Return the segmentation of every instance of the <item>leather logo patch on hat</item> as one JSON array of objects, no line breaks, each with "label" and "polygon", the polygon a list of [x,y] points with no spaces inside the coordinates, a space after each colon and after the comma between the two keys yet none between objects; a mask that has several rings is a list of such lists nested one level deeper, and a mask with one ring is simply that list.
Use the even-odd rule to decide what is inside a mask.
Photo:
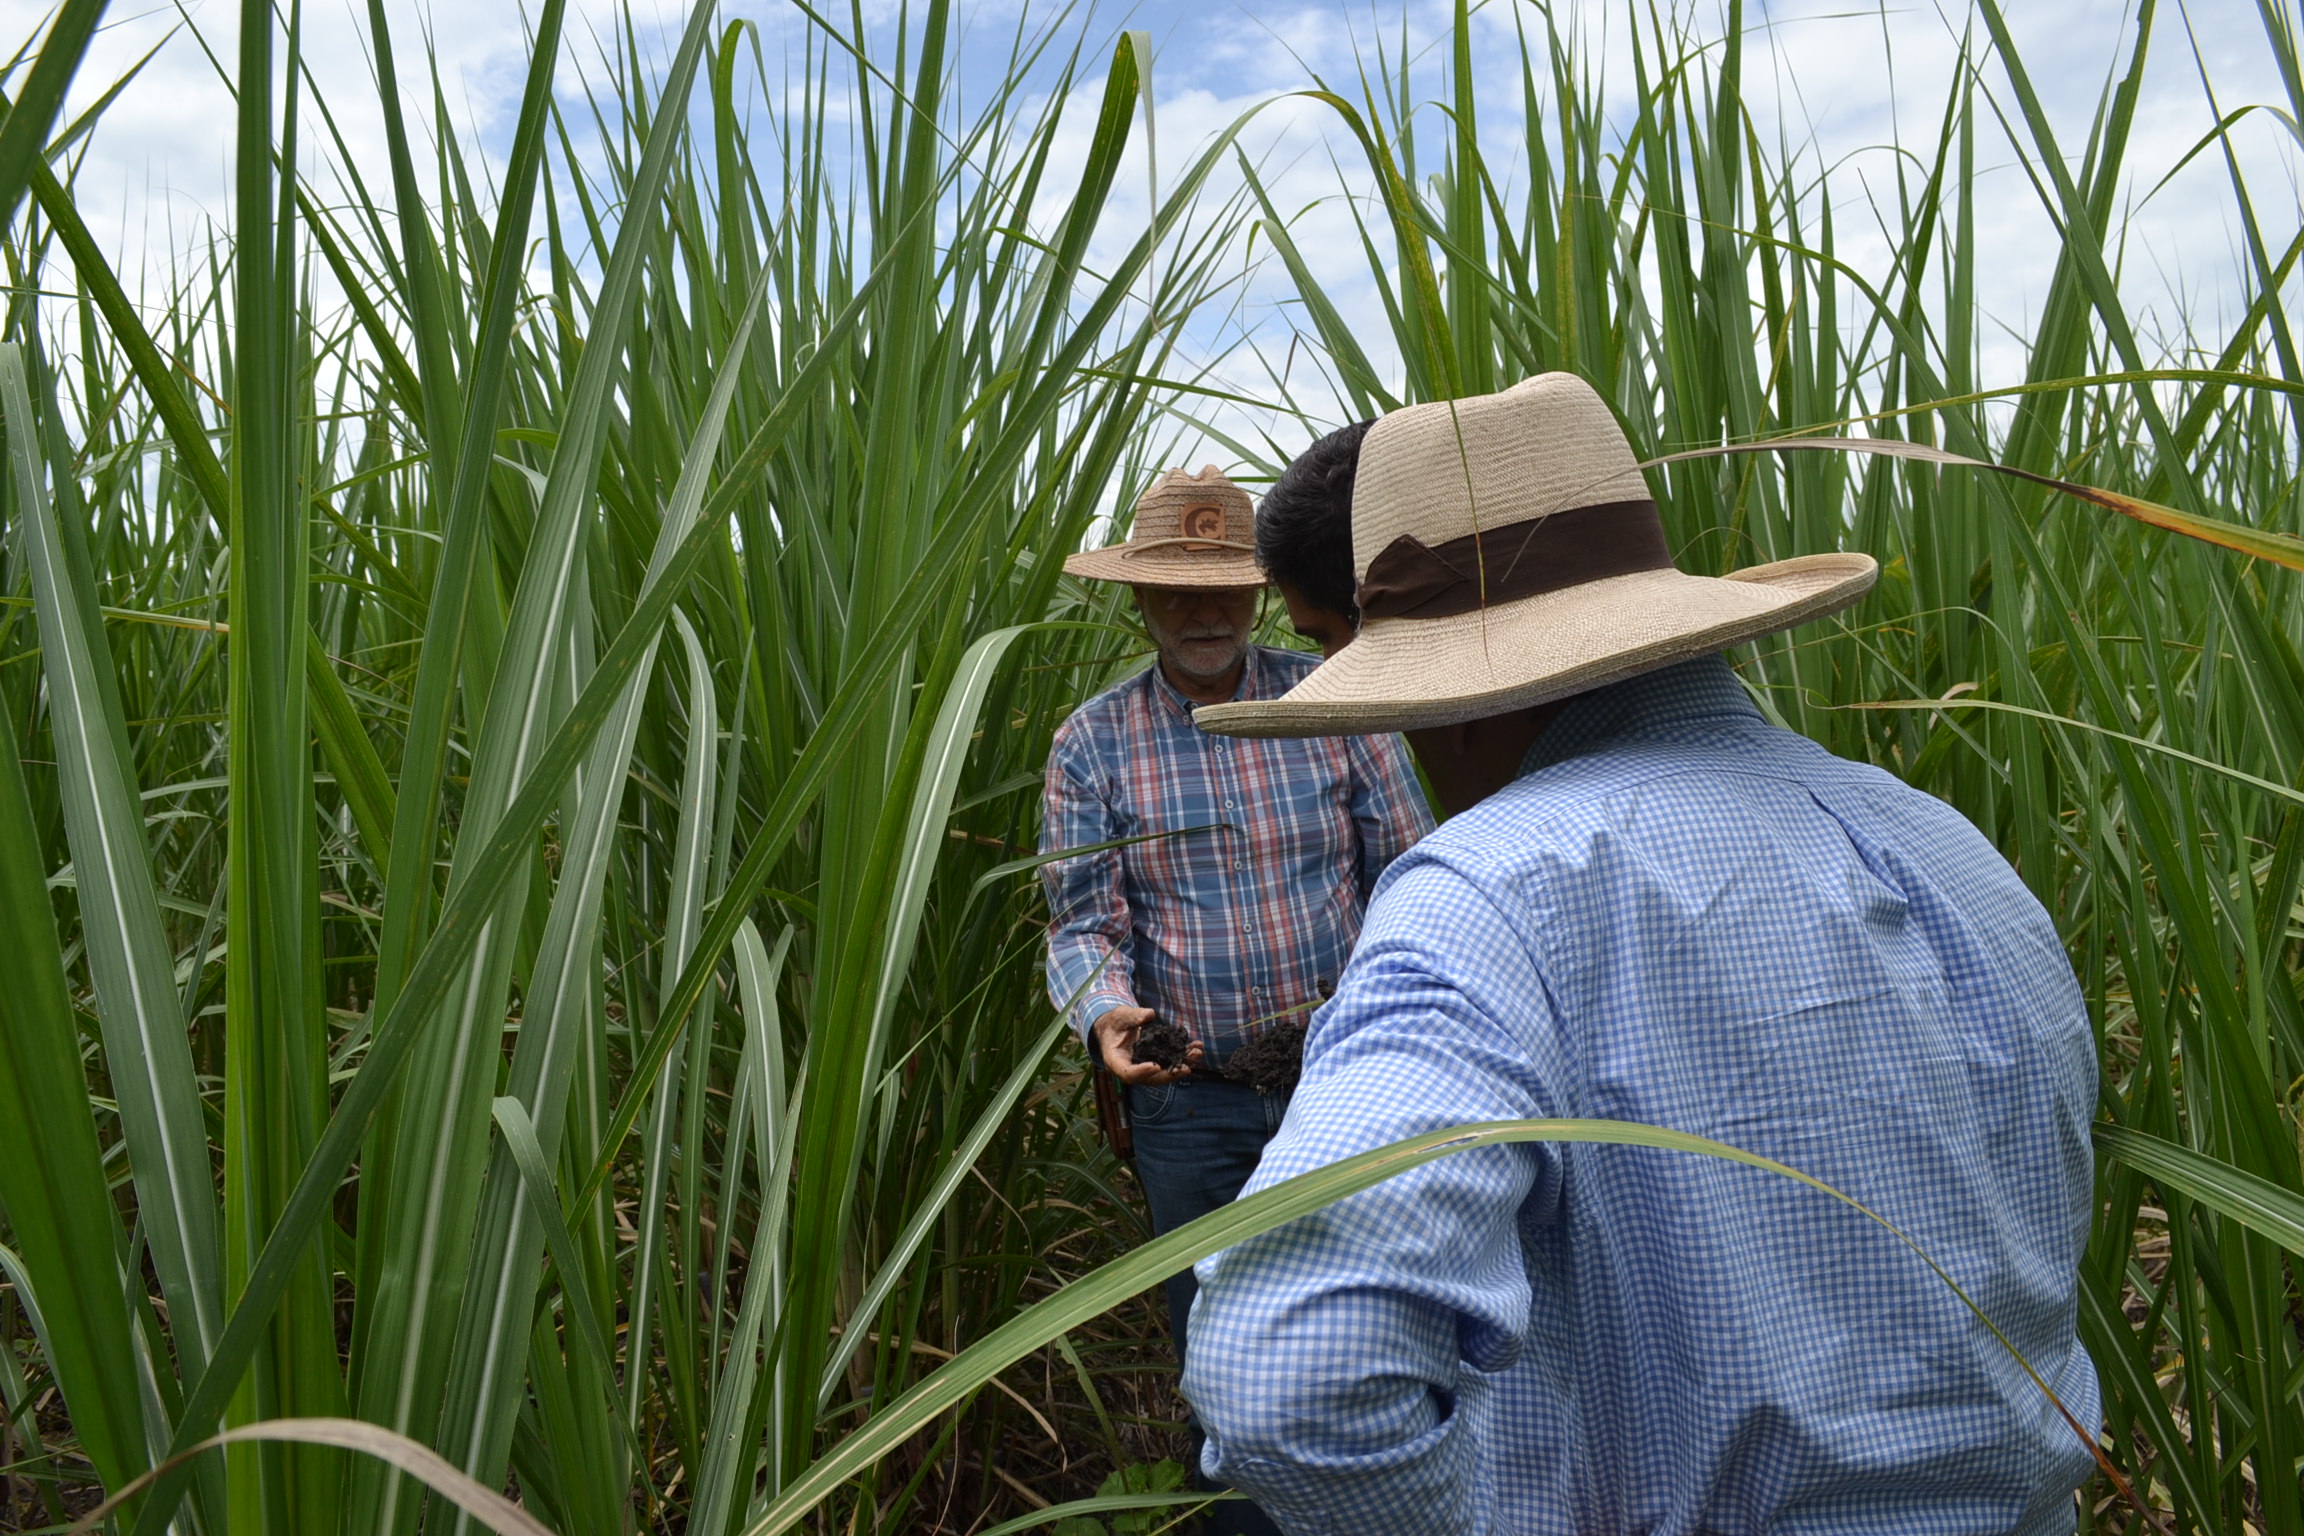
[{"label": "leather logo patch on hat", "polygon": [[[1181,521],[1181,536],[1188,541],[1225,541],[1227,536],[1224,510],[1218,505],[1202,504],[1185,509]],[[1202,544],[1197,547],[1215,547],[1212,545]],[[1187,543],[1187,549],[1197,546]]]}]

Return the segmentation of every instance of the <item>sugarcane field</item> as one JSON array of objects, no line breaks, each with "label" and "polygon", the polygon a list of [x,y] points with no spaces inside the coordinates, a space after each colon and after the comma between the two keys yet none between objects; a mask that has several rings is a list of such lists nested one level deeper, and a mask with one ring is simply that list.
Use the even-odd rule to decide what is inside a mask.
[{"label": "sugarcane field", "polygon": [[81,1536],[2304,1536],[2304,7],[2296,0],[1289,0],[1285,3],[810,0],[11,0],[0,34],[0,1531]]}]

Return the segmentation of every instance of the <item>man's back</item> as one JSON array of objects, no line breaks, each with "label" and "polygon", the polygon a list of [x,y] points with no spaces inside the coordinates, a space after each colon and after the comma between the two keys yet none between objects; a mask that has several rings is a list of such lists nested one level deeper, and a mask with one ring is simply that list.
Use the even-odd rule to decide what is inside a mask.
[{"label": "man's back", "polygon": [[[1602,691],[1571,704],[1538,745],[1538,768],[1421,843],[1388,874],[1338,998],[1315,1021],[1299,1095],[1250,1190],[1418,1131],[1474,1120],[1550,1116],[1648,1122],[1708,1136],[1798,1167],[1894,1222],[1957,1279],[2084,1423],[2096,1422],[2094,1372],[2074,1336],[2074,1274],[2087,1226],[2095,1052],[2083,1006],[2048,918],[1982,836],[1945,805],[1763,722],[1722,663],[1708,658]],[[1645,1149],[1554,1145],[1458,1154],[1205,1264],[1187,1389],[1215,1432],[1220,1468],[1297,1530],[1567,1532],[2001,1531],[2068,1523],[2088,1451],[2000,1344],[1914,1253],[1862,1215],[1793,1180],[1713,1159]]]}]

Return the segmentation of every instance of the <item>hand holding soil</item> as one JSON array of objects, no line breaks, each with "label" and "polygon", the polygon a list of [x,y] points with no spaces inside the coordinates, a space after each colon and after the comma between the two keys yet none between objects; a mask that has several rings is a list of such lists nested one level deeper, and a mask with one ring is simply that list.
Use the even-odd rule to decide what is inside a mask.
[{"label": "hand holding soil", "polygon": [[1154,1010],[1138,1007],[1115,1007],[1098,1016],[1092,1029],[1103,1064],[1118,1081],[1139,1086],[1167,1085],[1189,1075],[1203,1053],[1200,1045],[1190,1041],[1181,1027],[1158,1020]]},{"label": "hand holding soil", "polygon": [[1306,1028],[1306,1020],[1301,1015],[1274,1023],[1235,1052],[1224,1065],[1227,1078],[1251,1086],[1264,1095],[1293,1093],[1300,1077]]}]

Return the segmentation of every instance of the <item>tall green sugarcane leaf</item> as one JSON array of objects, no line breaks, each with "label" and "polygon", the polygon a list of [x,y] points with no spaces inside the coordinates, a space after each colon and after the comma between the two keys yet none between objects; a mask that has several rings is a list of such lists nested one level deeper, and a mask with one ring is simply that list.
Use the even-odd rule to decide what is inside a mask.
[{"label": "tall green sugarcane leaf", "polygon": [[2293,1253],[2304,1257],[2304,1198],[2248,1171],[2139,1129],[2101,1122],[2092,1128],[2096,1145],[2106,1156],[2144,1173],[2167,1188],[2198,1201]]},{"label": "tall green sugarcane leaf", "polygon": [[336,673],[317,634],[307,631],[305,643],[306,678],[313,731],[334,773],[336,784],[372,863],[380,870],[390,869],[394,795],[392,782],[357,710]]},{"label": "tall green sugarcane leaf", "polygon": [[[958,781],[977,728],[982,703],[1006,654],[1017,639],[1038,626],[1022,625],[995,631],[971,644],[948,686],[929,735],[888,900],[889,911],[875,999],[866,1023],[872,1039],[864,1054],[863,1084],[877,1080],[881,1034],[887,1029],[896,994],[909,973],[929,881],[945,843],[945,831]],[[839,1373],[860,1342],[865,1328],[926,1230],[933,1212],[974,1159],[998,1122],[988,1114],[968,1143],[973,1149],[947,1167],[943,1195],[934,1195],[907,1227],[862,1304],[851,1313],[845,1335],[824,1366],[818,1403],[827,1400]],[[1002,1100],[1010,1104],[1057,1035],[1055,1028],[1012,1077]],[[868,1106],[860,1102],[848,1107],[861,1121]]]},{"label": "tall green sugarcane leaf", "polygon": [[[567,0],[545,0],[539,11],[535,42],[504,178],[479,308],[478,330],[461,403],[464,418],[455,426],[456,460],[438,515],[442,541],[411,704],[393,838],[402,858],[388,876],[376,991],[377,1006],[388,1009],[394,1004],[429,930],[442,796],[456,686],[482,562],[484,497],[494,464],[495,426],[506,395],[514,324],[526,294],[528,229],[544,158],[545,129]],[[470,707],[477,711],[481,689],[475,669],[465,669],[474,686]],[[429,261],[429,240],[420,249]]]},{"label": "tall green sugarcane leaf", "polygon": [[[717,716],[708,662],[691,624],[677,611],[674,616],[688,664],[690,729],[662,945],[660,992],[669,991],[693,952],[706,891],[706,856],[712,823]],[[676,1161],[682,1175],[679,1208],[685,1238],[691,1231],[701,1197],[699,1160],[680,1133],[682,1083],[700,1110],[710,1034],[701,1026],[691,1033],[687,1069],[676,1055],[658,1078],[647,1140],[640,1201],[635,1219],[639,1235],[634,1260],[630,1338],[643,1338],[649,1330],[667,1222],[666,1204]],[[627,1358],[626,1413],[637,1429],[649,1373],[637,1350]],[[682,1274],[695,1274],[693,1245],[683,1242]],[[686,1305],[686,1298],[664,1297],[664,1306]]]},{"label": "tall green sugarcane leaf", "polygon": [[[866,1147],[876,1120],[869,1091],[878,1082],[887,1000],[906,978],[889,963],[910,953],[912,935],[903,916],[926,872],[907,853],[915,796],[938,775],[936,725],[899,690],[888,699],[878,731],[861,739],[826,786],[817,826],[820,981],[813,997],[806,1055],[810,1084],[794,1171],[792,1238],[796,1251],[828,1256],[825,1262],[795,1267],[784,1322],[785,1462],[803,1464],[815,1442],[817,1381],[829,1349]],[[885,612],[909,571],[918,569],[934,519],[926,514],[940,466],[933,450],[949,433],[921,433],[918,420],[952,409],[922,367],[930,338],[920,325],[896,324],[876,331],[875,368],[923,386],[872,411],[857,467],[860,505],[890,512],[903,540],[877,539],[849,582],[847,601],[867,622]],[[911,98],[889,113],[891,212],[910,213],[936,192],[926,172],[944,78],[949,0],[932,0]],[[1090,162],[1056,245],[1084,236],[1109,190],[1138,96],[1135,49],[1123,39],[1107,76]],[[926,308],[934,304],[927,233],[907,223],[904,237],[888,246],[894,264],[889,301]],[[955,611],[907,645],[896,680],[917,667],[932,687],[959,637]],[[1052,273],[1056,289],[1069,292],[1075,272],[1062,266]],[[982,526],[993,512],[980,504],[966,521]],[[1052,315],[1043,312],[1044,335],[1057,336]],[[854,665],[852,625],[842,661]]]},{"label": "tall green sugarcane leaf", "polygon": [[[1998,0],[1981,0],[1980,13],[1992,37],[2040,155],[2030,163],[2047,178],[2052,196],[2043,199],[2063,235],[2061,259],[2077,277],[2125,368],[2137,372],[2147,367],[2133,325],[2122,302],[2105,256],[2101,218],[2073,180],[2067,159],[2057,145],[2020,53],[2014,47]],[[2151,390],[2139,386],[2131,392],[2132,406],[2155,442],[2167,451],[2175,448],[2175,435]],[[2181,455],[2170,451],[2163,460],[2178,498],[2197,508],[2201,495]],[[2139,27],[2133,50],[2133,73],[2140,76],[2151,31],[2148,18]],[[2117,156],[2117,144],[2098,146],[2098,154]],[[2133,102],[2133,78],[2126,96]]]},{"label": "tall green sugarcane leaf", "polygon": [[[526,1190],[546,1247],[566,1286],[585,1273],[583,1258],[561,1210],[544,1153],[522,1103],[506,1095],[496,1100],[491,1111],[508,1153]],[[598,1320],[586,1305],[572,1299],[566,1310],[570,1330],[591,1355],[604,1381],[612,1370],[612,1354]]]},{"label": "tall green sugarcane leaf", "polygon": [[[630,758],[639,724],[653,642],[574,782],[575,816],[563,826],[559,882],[524,1001],[522,1029],[507,1087],[529,1114],[546,1161],[557,1155],[591,976],[589,970]],[[508,1449],[541,1237],[529,1207],[530,1184],[498,1155],[490,1163],[474,1240],[478,1273],[466,1296],[438,1442],[473,1476],[500,1480]],[[759,311],[763,285],[738,322],[664,513],[642,592],[653,589],[695,529]],[[700,750],[710,758],[709,735]]]},{"label": "tall green sugarcane leaf", "polygon": [[[1016,641],[1039,625],[1009,626],[981,637],[968,648],[947,688],[929,735],[903,838],[901,855],[889,896],[889,912],[868,1027],[875,1041],[886,1027],[896,998],[909,972],[931,877],[946,841],[945,833],[960,776],[977,729],[982,704],[1007,653]],[[871,1082],[878,1073],[868,1070],[863,1081]],[[877,1061],[876,1049],[866,1059]]]},{"label": "tall green sugarcane leaf", "polygon": [[[227,754],[222,1275],[227,1300],[243,1293],[329,1110],[328,1043],[320,968],[317,835],[308,690],[311,582],[305,439],[295,394],[305,358],[294,191],[274,164],[296,165],[301,8],[286,7],[284,90],[276,143],[273,113],[274,10],[265,0],[242,0],[238,35],[228,540]],[[344,1388],[337,1360],[330,1255],[324,1244],[308,1240],[293,1257],[282,1299],[226,1412],[231,1424],[340,1413]],[[235,1531],[321,1530],[338,1519],[342,1457],[324,1449],[235,1442],[225,1449],[226,1519]]]},{"label": "tall green sugarcane leaf", "polygon": [[1067,1027],[1065,1016],[1060,1014],[1034,1043],[1018,1056],[1016,1066],[997,1094],[987,1102],[966,1138],[955,1148],[941,1174],[922,1199],[907,1224],[881,1260],[881,1267],[852,1311],[823,1373],[818,1402],[828,1403],[842,1373],[869,1331],[871,1322],[899,1282],[933,1226],[1023,1095],[1037,1081],[1048,1054]]},{"label": "tall green sugarcane leaf", "polygon": [[1356,418],[1373,417],[1398,408],[1402,402],[1390,392],[1339,308],[1315,277],[1270,196],[1263,178],[1242,156],[1242,175],[1265,215],[1257,227],[1273,245],[1304,304],[1317,335],[1339,375],[1337,383],[1346,396]]},{"label": "tall green sugarcane leaf", "polygon": [[95,608],[93,578],[59,524],[44,481],[21,348],[0,345],[0,410],[5,410],[17,505],[25,511],[20,536],[33,582],[59,767],[59,785],[106,1053],[154,1265],[179,1328],[177,1343],[187,1377],[199,1373],[224,1323],[219,1231],[207,1136],[144,828],[144,815],[105,631]]},{"label": "tall green sugarcane leaf", "polygon": [[47,151],[50,129],[106,8],[106,0],[66,0],[55,15],[20,97],[0,122],[0,227],[11,222],[33,167]]},{"label": "tall green sugarcane leaf", "polygon": [[[468,975],[420,1050],[418,1073],[427,1090],[400,1105],[389,1155],[398,1175],[385,1208],[379,1301],[363,1332],[362,1410],[402,1433],[423,1433],[440,1415],[473,1241],[522,892],[514,886],[477,934]],[[584,620],[584,518],[595,496],[610,404],[660,196],[686,125],[685,106],[709,31],[711,0],[698,0],[674,56],[557,426],[556,447],[509,618],[496,679],[473,750],[473,769],[448,882],[453,893],[553,733],[555,701],[569,682],[557,664],[571,626]],[[402,1529],[401,1481],[394,1478],[377,1499],[376,1530]]]},{"label": "tall green sugarcane leaf", "polygon": [[1959,710],[1976,710],[2013,715],[2112,739],[2133,751],[2169,758],[2280,800],[2304,807],[2304,792],[2160,742],[2077,719],[1994,700],[1960,697],[1929,700],[1873,700],[1839,707],[1860,711],[1944,713]]},{"label": "tall green sugarcane leaf", "polygon": [[[784,1045],[776,990],[794,933],[786,928],[771,955],[748,919],[737,931],[733,957],[746,1032],[738,1092],[745,1098],[756,1134],[755,1156],[762,1187],[758,1216],[749,1241],[743,1295],[724,1361],[716,1379],[691,1522],[699,1536],[725,1536],[742,1511],[739,1493],[749,1493],[762,1452],[774,1458],[782,1437],[768,1416],[779,1397],[772,1374],[762,1390],[760,1351],[776,1328],[785,1279],[783,1215],[790,1183],[785,1167],[793,1136],[783,1083]],[[779,1486],[777,1462],[770,1460],[768,1486]],[[728,1161],[741,1165],[742,1148],[734,1147]]]},{"label": "tall green sugarcane leaf", "polygon": [[1431,260],[1423,218],[1381,125],[1332,91],[1321,89],[1295,93],[1328,106],[1338,114],[1360,144],[1375,175],[1398,244],[1402,280],[1413,306],[1420,352],[1432,370],[1436,398],[1455,399],[1462,393],[1445,305]]},{"label": "tall green sugarcane leaf", "polygon": [[1413,1168],[1468,1149],[1534,1142],[1640,1146],[1713,1157],[1795,1180],[1851,1208],[1898,1238],[1963,1302],[2066,1418],[2082,1441],[2094,1447],[2093,1433],[2079,1425],[2046,1383],[1937,1262],[1885,1217],[1808,1174],[1729,1144],[1664,1128],[1625,1122],[1561,1119],[1492,1122],[1424,1133],[1284,1181],[1175,1229],[1036,1303],[957,1356],[853,1433],[784,1490],[743,1536],[776,1536],[800,1522],[835,1488],[968,1399],[1008,1365],[1158,1281],[1207,1257]]},{"label": "tall green sugarcane leaf", "polygon": [[[173,368],[158,349],[67,192],[44,164],[34,163],[29,180],[43,215],[49,220],[140,385],[161,418],[178,463],[220,522],[228,516],[232,493],[205,426],[177,382]],[[359,716],[316,637],[305,647],[306,682],[319,739],[375,858],[388,861],[389,845],[381,789],[390,783],[366,731],[350,729]]]},{"label": "tall green sugarcane leaf", "polygon": [[1494,280],[1487,257],[1487,211],[1483,196],[1485,169],[1480,150],[1469,0],[1457,0],[1450,30],[1453,48],[1450,77],[1454,89],[1445,217],[1446,291],[1450,349],[1461,388],[1470,396],[1495,390],[1495,349],[1487,291]]},{"label": "tall green sugarcane leaf", "polygon": [[[500,195],[489,264],[479,296],[477,333],[460,394],[429,371],[425,405],[432,446],[429,468],[441,541],[412,695],[392,837],[397,856],[387,874],[373,1005],[380,1015],[396,1004],[431,926],[444,784],[459,675],[467,685],[467,709],[479,711],[494,657],[467,655],[466,638],[475,627],[493,637],[494,602],[474,603],[485,573],[483,502],[494,461],[495,427],[508,387],[508,361],[518,306],[525,296],[528,230],[543,160],[544,132],[565,12],[565,0],[548,0],[542,5]],[[396,98],[388,108],[394,181],[420,358],[453,357],[439,258],[415,184]],[[374,1313],[396,1166],[389,1155],[378,1155],[361,1185],[362,1310],[356,1346],[365,1364],[367,1325]],[[381,5],[371,7],[381,79],[392,80],[391,45]],[[375,1139],[379,1154],[399,1144],[397,1118],[386,1104]],[[471,1383],[453,1378],[452,1401],[442,1409],[452,1419],[471,1394]],[[372,1499],[381,1469],[362,1468],[355,1496]]]},{"label": "tall green sugarcane leaf", "polygon": [[[364,1064],[345,1091],[227,1325],[205,1375],[189,1392],[172,1452],[199,1438],[188,1426],[214,1423],[289,1275],[296,1250],[313,1232],[398,1074],[405,1069],[430,1011],[444,1003],[472,955],[477,934],[531,849],[531,841],[560,801],[563,787],[598,736],[620,691],[640,669],[679,595],[723,539],[725,518],[792,430],[875,291],[876,269],[835,318],[708,500],[703,514],[628,619],[471,866],[470,878],[452,888],[430,939],[373,1036]],[[764,850],[763,865],[793,832],[848,732],[868,707],[870,685],[895,658],[894,646],[863,651],[868,661],[827,714],[787,774],[746,862]],[[878,638],[892,639],[917,620],[937,589],[935,558],[949,559],[971,530],[956,520],[911,579]],[[180,1467],[158,1481],[153,1504],[138,1521],[135,1536],[156,1536],[176,1507],[186,1473]],[[597,1169],[578,1205],[588,1205],[604,1175]],[[714,930],[709,928],[688,974],[696,975]],[[671,1033],[661,1030],[649,1043],[669,1048]]]},{"label": "tall green sugarcane leaf", "polygon": [[[9,956],[7,984],[0,986],[0,1201],[31,1288],[47,1300],[39,1314],[39,1339],[78,1439],[106,1487],[118,1489],[144,1469],[146,1437],[131,1310],[122,1284],[119,1219],[106,1185],[38,837],[16,749],[17,728],[0,696],[0,950]],[[14,347],[0,356],[21,395]],[[19,419],[9,405],[11,442]]]}]

